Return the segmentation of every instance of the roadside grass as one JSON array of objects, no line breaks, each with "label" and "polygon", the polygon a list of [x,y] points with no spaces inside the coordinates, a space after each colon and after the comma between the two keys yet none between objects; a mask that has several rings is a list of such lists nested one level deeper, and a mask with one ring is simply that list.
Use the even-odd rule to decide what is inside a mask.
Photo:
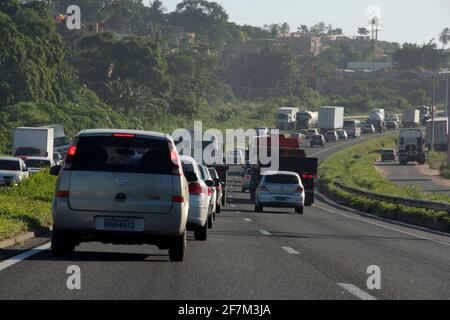
[{"label": "roadside grass", "polygon": [[447,152],[440,152],[432,151],[434,152],[429,152],[427,161],[431,169],[438,170],[440,171],[440,176],[447,179],[450,179],[450,167],[447,162],[448,162],[447,157]]},{"label": "roadside grass", "polygon": [[419,186],[400,187],[388,180],[378,173],[373,164],[380,156],[380,149],[394,147],[395,136],[390,136],[372,140],[366,143],[350,147],[333,155],[320,165],[320,188],[325,194],[350,206],[381,217],[397,220],[417,225],[424,226],[450,231],[450,217],[448,213],[409,207],[373,200],[346,192],[335,186],[333,182],[340,182],[349,186],[383,194],[408,198],[432,200],[450,202],[450,196],[434,193],[423,193]]},{"label": "roadside grass", "polygon": [[22,232],[39,230],[50,226],[52,222],[51,213],[51,203],[55,187],[56,177],[51,176],[47,169],[34,175],[16,187],[4,188],[0,190],[0,240],[14,236]]}]

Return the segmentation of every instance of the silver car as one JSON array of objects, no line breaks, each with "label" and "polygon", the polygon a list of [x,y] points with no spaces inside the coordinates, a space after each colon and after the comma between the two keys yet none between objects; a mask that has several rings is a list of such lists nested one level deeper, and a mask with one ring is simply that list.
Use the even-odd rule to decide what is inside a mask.
[{"label": "silver car", "polygon": [[210,209],[210,199],[208,195],[208,186],[205,181],[202,180],[200,171],[197,162],[191,157],[185,156],[181,156],[181,160],[183,168],[183,171],[189,183],[189,210],[187,224],[188,230],[194,231],[194,236],[196,240],[205,241],[207,238],[207,230],[208,228],[207,221]]},{"label": "silver car", "polygon": [[295,208],[296,213],[303,214],[303,211],[305,199],[305,193],[300,176],[297,173],[284,171],[268,171],[262,175],[260,183],[256,191],[255,200],[255,212],[262,212],[264,207],[272,207]]},{"label": "silver car", "polygon": [[77,136],[68,151],[63,168],[54,166],[50,172],[55,175],[59,173],[55,196],[52,203],[53,227],[51,247],[53,255],[60,256],[72,251],[82,242],[93,241],[117,244],[153,244],[162,249],[169,249],[169,256],[171,261],[182,261],[185,255],[186,243],[186,228],[189,206],[189,193],[188,184],[183,174],[181,162],[171,137],[165,134],[142,131],[133,131],[101,129],[81,131]]},{"label": "silver car", "polygon": [[10,186],[17,185],[25,179],[29,177],[29,170],[26,166],[24,162],[21,158],[11,157],[0,157],[0,186]]}]

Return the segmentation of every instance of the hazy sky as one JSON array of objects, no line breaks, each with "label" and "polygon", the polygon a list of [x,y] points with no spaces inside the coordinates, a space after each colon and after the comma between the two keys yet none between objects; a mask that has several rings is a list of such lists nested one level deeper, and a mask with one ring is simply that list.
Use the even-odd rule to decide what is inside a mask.
[{"label": "hazy sky", "polygon": [[[321,21],[344,29],[344,33],[350,36],[357,35],[357,27],[366,27],[368,17],[367,10],[370,6],[376,5],[380,8],[382,28],[380,39],[399,42],[415,42],[420,43],[427,42],[432,38],[438,39],[438,35],[444,27],[450,27],[450,0],[220,0],[216,2],[221,4],[230,16],[230,20],[239,24],[248,24],[260,26],[265,24],[286,22],[290,24],[292,32],[302,24],[311,25]],[[161,0],[168,10],[172,11],[181,0]],[[145,4],[150,0],[144,0]]]}]

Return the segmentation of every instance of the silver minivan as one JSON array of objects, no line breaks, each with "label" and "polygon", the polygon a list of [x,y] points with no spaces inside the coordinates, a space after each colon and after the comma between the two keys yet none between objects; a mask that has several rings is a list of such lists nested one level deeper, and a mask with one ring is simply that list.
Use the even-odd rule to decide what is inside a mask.
[{"label": "silver minivan", "polygon": [[172,261],[182,261],[185,255],[186,241],[186,225],[189,207],[189,193],[187,180],[184,176],[180,159],[171,137],[165,134],[141,131],[98,129],[79,132],[69,149],[63,167],[53,167],[50,172],[55,175],[59,173],[55,196],[52,203],[52,213],[54,222],[51,248],[54,255],[59,256],[71,251],[82,242],[94,241],[117,244],[155,244],[161,249],[169,249],[169,256]]}]

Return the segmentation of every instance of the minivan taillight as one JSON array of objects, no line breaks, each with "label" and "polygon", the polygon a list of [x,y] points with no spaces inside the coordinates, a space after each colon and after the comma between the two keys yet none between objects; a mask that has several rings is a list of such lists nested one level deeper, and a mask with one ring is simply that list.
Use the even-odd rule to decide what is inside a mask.
[{"label": "minivan taillight", "polygon": [[262,185],[261,187],[260,185],[259,191],[262,192],[268,192],[268,188],[266,186]]},{"label": "minivan taillight", "polygon": [[189,184],[189,193],[192,195],[202,195],[204,192],[204,190],[200,183],[196,182],[193,182]]},{"label": "minivan taillight", "polygon": [[298,193],[303,193],[304,190],[300,185],[296,190],[295,192]]},{"label": "minivan taillight", "polygon": [[182,169],[181,161],[178,153],[174,145],[170,142],[168,144],[169,147],[170,157],[172,164],[172,169],[173,175],[180,176],[183,174]]},{"label": "minivan taillight", "polygon": [[211,196],[213,193],[213,188],[212,187],[208,187],[208,196]]},{"label": "minivan taillight", "polygon": [[69,198],[70,192],[68,191],[57,191],[55,195],[58,198]]},{"label": "minivan taillight", "polygon": [[77,148],[76,145],[71,145],[68,150],[66,156],[66,158],[64,162],[64,169],[70,169],[73,161],[73,159],[76,153]]}]

